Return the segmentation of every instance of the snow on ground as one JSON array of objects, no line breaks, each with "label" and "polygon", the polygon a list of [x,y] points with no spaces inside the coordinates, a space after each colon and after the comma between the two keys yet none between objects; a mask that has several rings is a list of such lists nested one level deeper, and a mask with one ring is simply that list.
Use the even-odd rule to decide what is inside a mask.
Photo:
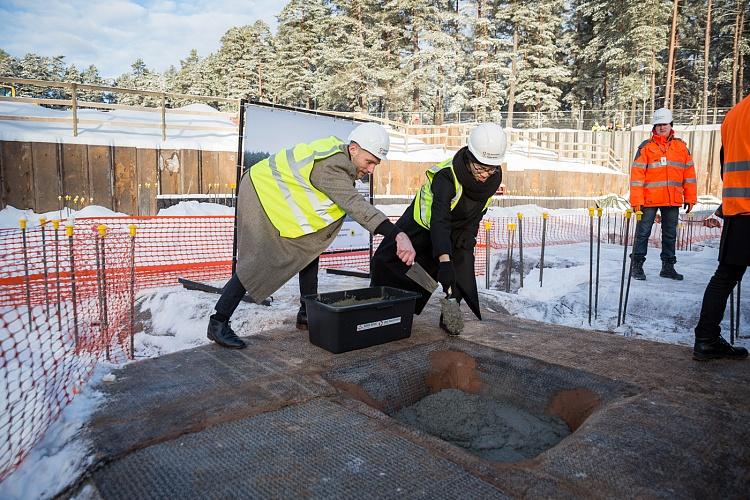
[{"label": "snow on ground", "polygon": [[[169,108],[166,112],[167,141],[162,141],[160,107],[149,111],[121,110],[101,111],[93,109],[79,108],[77,114],[79,121],[77,137],[72,134],[72,110],[56,110],[33,104],[20,102],[0,102],[0,117],[33,117],[42,121],[32,121],[5,119],[0,121],[0,140],[14,141],[64,143],[71,144],[111,145],[134,147],[162,149],[198,149],[214,151],[237,151],[237,126],[226,113],[220,113],[206,104],[193,104],[174,110],[180,113],[172,113]],[[85,120],[96,120],[104,123],[90,123]],[[183,128],[180,127],[204,127],[207,129]],[[43,121],[47,117],[56,121]]]},{"label": "snow on ground", "polygon": [[158,216],[189,216],[222,215],[234,216],[235,208],[223,204],[193,201],[183,201],[169,207],[159,210]]},{"label": "snow on ground", "polygon": [[[648,279],[644,282],[632,280],[625,324],[617,326],[622,268],[623,246],[602,244],[601,250],[598,316],[588,323],[589,243],[548,247],[545,251],[543,286],[539,286],[539,268],[540,248],[524,248],[524,287],[519,289],[518,252],[516,248],[510,293],[505,293],[506,252],[497,252],[493,257],[492,290],[484,290],[484,279],[478,280],[481,295],[489,303],[502,307],[513,315],[529,319],[586,329],[611,331],[622,336],[634,336],[656,341],[692,346],[694,328],[697,322],[706,285],[717,267],[718,242],[694,245],[694,251],[678,251],[676,269],[685,276],[684,281],[675,281],[659,277],[660,266],[659,249],[650,247],[644,267]],[[746,299],[741,302],[741,334],[750,335],[750,302]],[[729,305],[722,329],[724,336],[729,338]],[[750,348],[750,341],[742,338],[737,344]],[[596,274],[596,263],[594,259],[594,283]]]},{"label": "snow on ground", "polygon": [[0,484],[0,498],[22,500],[35,498],[52,498],[75,482],[81,473],[91,462],[93,458],[90,452],[90,445],[82,432],[85,423],[104,399],[98,389],[103,377],[109,373],[113,366],[106,363],[100,363],[95,369],[92,377],[81,393],[77,395],[69,405],[64,408],[60,416],[49,428],[40,442],[36,445],[18,468]]}]

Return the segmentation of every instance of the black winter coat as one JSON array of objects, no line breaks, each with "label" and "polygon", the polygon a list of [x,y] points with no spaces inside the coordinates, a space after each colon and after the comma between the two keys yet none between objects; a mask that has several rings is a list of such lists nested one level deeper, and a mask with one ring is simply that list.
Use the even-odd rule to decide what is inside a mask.
[{"label": "black winter coat", "polygon": [[[450,211],[450,201],[455,195],[455,187],[449,169],[443,169],[434,176],[432,183],[433,197],[430,230],[425,229],[415,222],[413,215],[414,200],[396,223],[397,227],[408,235],[417,253],[416,260],[433,278],[437,279],[438,267],[438,255],[449,254],[455,270],[458,290],[452,293],[456,298],[465,300],[477,317],[481,319],[474,267],[474,251],[479,224],[485,212],[484,206],[487,200],[498,188],[503,177],[500,170],[485,182],[483,188],[489,195],[480,199],[471,199],[465,191],[454,209]],[[371,286],[390,286],[419,293],[415,311],[419,315],[432,295],[404,274],[409,268],[395,256],[395,232],[383,240],[374,255],[371,264]],[[454,157],[454,169],[467,168],[463,162],[458,162]],[[455,155],[459,157],[464,149]]]}]

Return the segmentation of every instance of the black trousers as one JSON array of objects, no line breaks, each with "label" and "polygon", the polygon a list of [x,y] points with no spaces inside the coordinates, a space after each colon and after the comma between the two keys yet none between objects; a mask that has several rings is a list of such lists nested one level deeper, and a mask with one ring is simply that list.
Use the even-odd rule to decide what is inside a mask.
[{"label": "black trousers", "polygon": [[721,331],[720,324],[723,319],[728,298],[737,284],[742,278],[748,266],[720,263],[715,273],[709,281],[704,294],[700,316],[695,332],[696,339],[709,340],[717,338]]},{"label": "black trousers", "polygon": [[[227,317],[227,319],[231,317],[246,293],[246,290],[235,273],[226,284],[219,299],[216,304],[215,309],[218,315]],[[316,258],[309,264],[299,272],[299,284],[300,296],[317,293],[318,281],[319,258]],[[305,305],[300,297],[301,308],[305,309]]]}]

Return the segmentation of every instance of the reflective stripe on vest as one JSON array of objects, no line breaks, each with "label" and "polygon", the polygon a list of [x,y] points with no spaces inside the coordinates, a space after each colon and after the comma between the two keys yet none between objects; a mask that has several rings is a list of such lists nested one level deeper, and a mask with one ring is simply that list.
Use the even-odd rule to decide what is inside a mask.
[{"label": "reflective stripe on vest", "polygon": [[[431,186],[434,176],[441,170],[449,167],[454,184],[455,194],[451,200],[450,207],[451,212],[456,207],[461,197],[463,189],[457,178],[453,169],[453,158],[441,162],[437,165],[432,167],[425,172],[427,178],[422,185],[414,203],[413,218],[420,226],[426,229],[430,229],[431,219],[431,208],[433,197]],[[485,203],[484,210],[488,207],[492,199],[490,196]]]},{"label": "reflective stripe on vest", "polygon": [[287,238],[295,238],[321,230],[344,216],[345,212],[326,195],[314,187],[310,179],[314,161],[324,159],[342,151],[340,146],[344,144],[339,138],[331,137],[314,141],[308,144],[300,144],[277,153],[257,163],[250,168],[250,176],[262,206],[272,224],[278,229],[281,236]]}]

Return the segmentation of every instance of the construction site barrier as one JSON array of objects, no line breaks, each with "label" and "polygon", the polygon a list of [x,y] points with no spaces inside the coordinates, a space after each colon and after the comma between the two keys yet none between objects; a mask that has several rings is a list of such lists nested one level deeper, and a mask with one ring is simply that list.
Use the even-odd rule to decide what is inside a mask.
[{"label": "construction site barrier", "polygon": [[[77,219],[70,225],[57,221],[43,221],[41,225],[0,230],[0,481],[14,470],[64,408],[86,383],[97,361],[105,359],[117,363],[133,357],[133,338],[135,327],[135,299],[138,292],[156,287],[177,285],[177,277],[223,284],[231,274],[234,218],[230,216],[179,216],[127,217]],[[589,216],[576,214],[549,216],[543,233],[544,217],[524,217],[518,231],[508,229],[508,224],[519,222],[517,217],[487,218],[477,234],[476,275],[485,275],[492,252],[508,248],[511,240],[522,237],[524,247],[560,245],[589,241]],[[678,242],[680,249],[688,249],[697,242],[720,237],[721,223],[712,217],[707,219],[682,219]],[[342,249],[331,248],[321,256],[321,267],[369,271],[370,248]],[[622,214],[611,212],[601,218],[603,243],[623,244]],[[654,224],[652,243],[660,241],[660,225]],[[377,236],[374,241],[375,248],[383,238]]]}]

